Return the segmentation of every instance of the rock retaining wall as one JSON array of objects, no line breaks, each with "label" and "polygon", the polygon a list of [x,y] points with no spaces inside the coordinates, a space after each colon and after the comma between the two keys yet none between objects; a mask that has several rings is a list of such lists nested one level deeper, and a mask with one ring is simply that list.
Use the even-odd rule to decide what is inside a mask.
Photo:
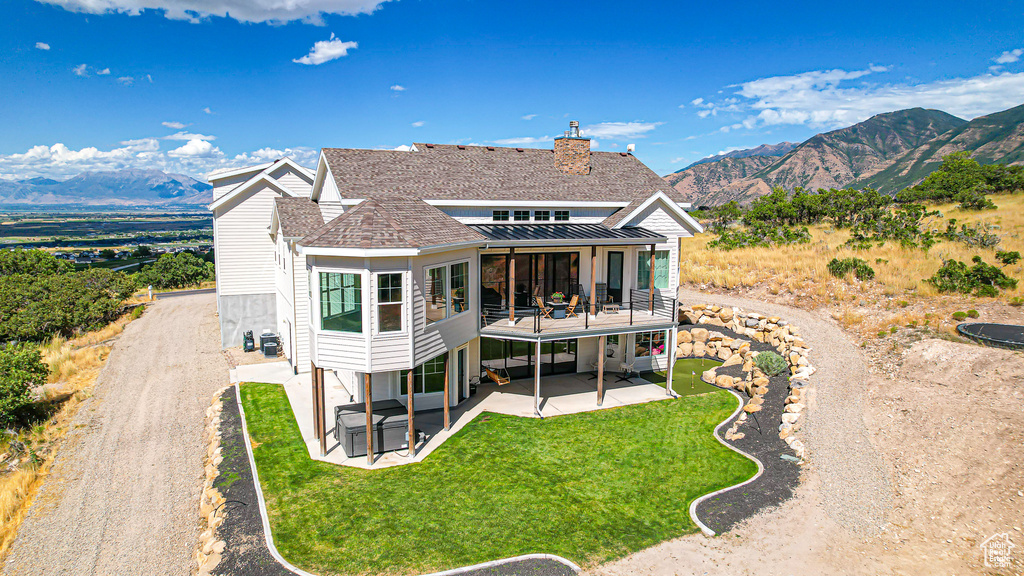
[{"label": "rock retaining wall", "polygon": [[712,305],[680,306],[678,315],[680,324],[676,345],[676,358],[703,357],[716,358],[724,362],[722,367],[742,364],[743,378],[717,374],[717,367],[703,373],[702,380],[710,384],[743,392],[749,399],[743,408],[744,412],[726,433],[726,439],[736,439],[744,437],[738,430],[748,414],[760,411],[764,394],[768,391],[769,379],[754,363],[759,352],[750,350],[750,341],[730,337],[714,330],[715,326],[726,328],[737,334],[773,346],[787,363],[790,369],[789,392],[779,426],[779,435],[802,459],[805,447],[796,435],[802,423],[802,415],[807,405],[808,379],[816,370],[807,358],[812,349],[805,344],[797,327],[778,317],[769,317],[735,308]]},{"label": "rock retaining wall", "polygon": [[205,481],[200,500],[199,514],[204,529],[201,533],[198,548],[195,556],[199,576],[207,576],[213,573],[219,563],[226,543],[216,537],[216,530],[224,521],[225,511],[224,507],[225,499],[213,485],[219,474],[218,468],[222,461],[221,448],[220,416],[223,408],[222,396],[226,387],[215,393],[213,402],[206,412],[206,435],[208,447],[204,464]]}]

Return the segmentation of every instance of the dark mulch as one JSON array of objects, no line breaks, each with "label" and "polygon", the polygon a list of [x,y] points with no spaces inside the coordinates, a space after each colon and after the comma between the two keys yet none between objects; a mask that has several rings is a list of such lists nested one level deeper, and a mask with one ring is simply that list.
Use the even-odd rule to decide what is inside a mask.
[{"label": "dark mulch", "polygon": [[[761,411],[750,415],[737,431],[745,434],[744,438],[728,442],[723,438],[737,416],[719,429],[719,435],[722,440],[759,459],[765,467],[762,475],[752,482],[741,487],[724,492],[699,504],[695,512],[703,523],[719,534],[729,530],[742,521],[768,508],[779,505],[791,497],[799,482],[800,468],[796,463],[780,457],[784,454],[795,457],[795,452],[777,435],[786,398],[789,394],[788,381],[789,371],[771,378]],[[777,351],[769,344],[761,343],[725,328],[701,325],[710,330],[720,332],[729,337],[740,338],[751,342],[751,349],[755,351]],[[717,373],[737,377],[745,375],[740,364],[719,369]],[[746,401],[746,396],[740,392]]]},{"label": "dark mulch", "polygon": [[236,401],[235,388],[231,387],[222,395],[223,407],[221,415],[221,441],[223,462],[219,465],[220,473],[214,484],[227,501],[224,506],[227,511],[224,522],[217,530],[217,537],[225,541],[226,546],[220,563],[214,571],[218,574],[237,576],[280,576],[293,574],[278,563],[269,552],[266,543],[255,487],[242,432],[240,415]]},{"label": "dark mulch", "polygon": [[[231,387],[224,393],[221,417],[221,442],[223,459],[215,485],[227,501],[225,505],[227,512],[224,522],[217,530],[217,537],[225,541],[226,546],[220,563],[214,572],[228,576],[281,576],[293,574],[274,559],[267,547],[251,469],[242,433],[241,419],[236,401],[235,388]],[[509,563],[494,567],[464,572],[468,576],[574,576],[575,572],[567,566],[554,560],[535,559]]]}]

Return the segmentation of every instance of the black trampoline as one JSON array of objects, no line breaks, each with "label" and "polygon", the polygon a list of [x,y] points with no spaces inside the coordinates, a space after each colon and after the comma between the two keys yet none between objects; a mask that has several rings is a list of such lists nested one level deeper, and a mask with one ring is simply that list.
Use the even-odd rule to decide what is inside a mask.
[{"label": "black trampoline", "polygon": [[1024,350],[1024,326],[1016,325],[985,323],[962,323],[957,326],[957,332],[963,336],[987,345],[1018,350]]}]

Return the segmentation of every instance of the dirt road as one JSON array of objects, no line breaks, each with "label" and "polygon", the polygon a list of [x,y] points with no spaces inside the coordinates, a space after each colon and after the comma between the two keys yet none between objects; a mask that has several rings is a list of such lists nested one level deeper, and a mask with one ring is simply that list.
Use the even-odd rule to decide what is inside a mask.
[{"label": "dirt road", "polygon": [[96,385],[94,396],[84,403],[46,481],[18,535],[3,573],[10,575],[109,575],[124,574],[187,575],[192,567],[191,555],[198,538],[198,498],[202,485],[202,467],[204,414],[216,389],[227,384],[227,366],[219,345],[215,295],[205,294],[157,301],[120,336]]}]

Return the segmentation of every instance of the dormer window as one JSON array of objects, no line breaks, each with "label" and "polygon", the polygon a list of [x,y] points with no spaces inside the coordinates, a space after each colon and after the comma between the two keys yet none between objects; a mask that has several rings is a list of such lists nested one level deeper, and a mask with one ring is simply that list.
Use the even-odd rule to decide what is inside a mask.
[{"label": "dormer window", "polygon": [[549,210],[534,210],[534,221],[550,221],[551,216]]},{"label": "dormer window", "polygon": [[513,213],[513,220],[515,221],[522,222],[526,221],[527,223],[530,219],[530,210],[515,210]]},{"label": "dormer window", "polygon": [[502,221],[509,221],[509,210],[494,210],[492,213],[492,219],[497,222]]},{"label": "dormer window", "polygon": [[569,221],[570,217],[570,212],[567,210],[554,210],[554,221]]}]

